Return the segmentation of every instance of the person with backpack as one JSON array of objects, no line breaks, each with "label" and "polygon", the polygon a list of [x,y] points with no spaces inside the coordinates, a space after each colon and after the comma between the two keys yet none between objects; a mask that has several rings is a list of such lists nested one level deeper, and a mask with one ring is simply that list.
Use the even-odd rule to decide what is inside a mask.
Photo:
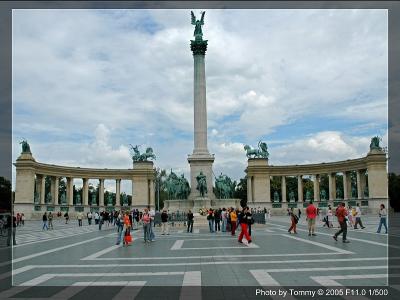
[{"label": "person with backpack", "polygon": [[215,232],[222,230],[220,228],[221,215],[221,211],[218,209],[216,209],[214,213],[215,225]]},{"label": "person with backpack", "polygon": [[150,236],[150,229],[151,223],[150,225],[151,218],[147,208],[145,208],[143,213],[142,215],[142,219],[141,219],[143,224],[144,242],[149,242],[151,241]]},{"label": "person with backpack", "polygon": [[245,236],[249,244],[252,242],[251,236],[249,235],[248,230],[248,225],[251,224],[251,220],[252,216],[250,212],[248,207],[245,207],[240,214],[241,215],[240,220],[241,232],[239,236],[238,241],[240,243],[242,243],[243,236]]},{"label": "person with backpack", "polygon": [[288,228],[288,232],[291,234],[292,229],[293,231],[294,232],[292,233],[297,234],[296,228],[299,218],[294,212],[293,208],[292,208],[290,213],[291,225],[289,229]]},{"label": "person with backpack", "polygon": [[361,215],[362,215],[359,203],[357,203],[356,206],[356,213],[355,217],[356,221],[355,219],[354,229],[358,229],[357,225],[360,224],[362,230],[363,229],[365,228],[365,226],[363,226],[361,219]]},{"label": "person with backpack", "polygon": [[337,209],[336,211],[336,215],[340,226],[340,230],[335,233],[333,237],[334,240],[337,241],[337,237],[341,234],[343,234],[343,243],[347,243],[351,242],[347,240],[347,224],[346,217],[348,213],[347,212],[345,207],[345,203],[341,203]]},{"label": "person with backpack", "polygon": [[163,209],[163,212],[161,214],[161,227],[162,235],[166,235],[165,234],[169,235],[168,220],[168,215],[166,209]]}]

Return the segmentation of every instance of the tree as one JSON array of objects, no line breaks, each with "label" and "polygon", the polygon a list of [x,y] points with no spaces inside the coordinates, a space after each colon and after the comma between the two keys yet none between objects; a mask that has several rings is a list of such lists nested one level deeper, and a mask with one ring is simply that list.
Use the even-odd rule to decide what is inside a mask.
[{"label": "tree", "polygon": [[282,194],[281,190],[282,178],[279,176],[272,176],[272,178],[270,181],[270,195],[271,199],[274,199],[274,195],[276,191],[277,192],[279,196],[279,199],[282,200],[281,194]]},{"label": "tree", "polygon": [[289,201],[290,200],[289,196],[290,192],[293,192],[294,194],[295,199],[298,199],[298,181],[297,177],[288,176],[285,180],[286,180],[286,189],[287,201]]},{"label": "tree", "polygon": [[240,179],[238,184],[236,186],[234,194],[234,198],[239,199],[241,199],[241,206],[244,207],[247,205],[247,176],[244,176],[246,177]]},{"label": "tree", "polygon": [[167,178],[167,173],[165,169],[161,169],[157,168],[156,171],[155,188],[155,192],[156,206],[158,206],[158,201],[159,203],[159,207],[157,207],[157,210],[160,210],[160,208],[164,207],[164,202],[168,197],[168,193],[167,191],[165,182]]}]

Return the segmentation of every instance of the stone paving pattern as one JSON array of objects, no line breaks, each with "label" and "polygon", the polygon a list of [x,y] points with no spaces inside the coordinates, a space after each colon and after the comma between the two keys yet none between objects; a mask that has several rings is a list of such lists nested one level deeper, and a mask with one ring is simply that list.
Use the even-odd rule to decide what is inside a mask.
[{"label": "stone paving pattern", "polygon": [[[184,226],[170,227],[170,235],[161,236],[159,227],[155,228],[156,242],[144,243],[141,230],[133,231],[134,241],[130,247],[116,246],[116,227],[104,225],[100,232],[96,225],[77,227],[77,221],[73,220],[68,225],[61,220],[54,221],[54,230],[42,231],[40,221],[27,221],[25,226],[17,228],[17,245],[13,247],[13,288],[0,291],[0,299],[48,298],[55,299],[85,299],[102,286],[101,299],[186,299],[198,299],[216,296],[220,299],[254,298],[254,290],[249,287],[278,286],[328,286],[333,283],[346,286],[387,286],[388,250],[397,253],[400,248],[400,235],[391,232],[391,243],[388,248],[388,235],[375,233],[378,221],[376,217],[364,216],[363,221],[367,229],[349,229],[349,245],[334,241],[332,237],[337,228],[325,228],[319,222],[315,237],[309,237],[304,217],[299,222],[297,235],[287,233],[290,218],[274,216],[264,225],[256,225],[252,231],[253,244],[237,243],[237,235],[233,237],[226,233],[210,233],[207,227],[194,227],[194,234],[187,233]],[[9,265],[5,259],[0,263],[0,281],[10,280]],[[391,268],[396,273],[400,269],[399,258],[391,254]],[[239,294],[231,292],[231,287],[244,286]],[[9,248],[0,248],[3,260]],[[217,287],[207,291],[199,286]],[[166,295],[161,286],[170,287]]]}]

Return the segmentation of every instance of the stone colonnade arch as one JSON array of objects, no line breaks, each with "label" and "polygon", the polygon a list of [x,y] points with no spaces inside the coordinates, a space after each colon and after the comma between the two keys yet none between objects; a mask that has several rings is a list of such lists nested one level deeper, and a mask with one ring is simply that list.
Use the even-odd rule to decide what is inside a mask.
[{"label": "stone colonnade arch", "polygon": [[[155,208],[155,195],[154,190],[155,170],[151,161],[145,162],[135,162],[132,169],[99,169],[61,166],[41,163],[36,161],[30,153],[22,153],[14,164],[16,168],[16,181],[14,207],[14,211],[24,213],[27,218],[37,218],[46,211],[52,210],[56,211],[65,210],[69,210],[73,216],[75,211],[105,210],[107,206],[104,197],[104,184],[105,180],[115,180],[116,199],[114,208],[118,210],[122,208],[128,209],[135,208],[141,209],[148,206]],[[132,182],[132,205],[128,206],[121,203],[121,180],[128,180]],[[82,188],[81,205],[74,205],[73,191],[74,179],[82,179]],[[89,197],[89,181],[98,180],[99,184],[99,191],[95,205]],[[45,202],[45,183],[46,177],[51,179],[51,188],[50,186],[51,200],[50,204]],[[66,192],[64,196],[59,195],[60,178],[66,178]],[[35,204],[35,193],[38,199]]]},{"label": "stone colonnade arch", "polygon": [[[313,196],[310,200],[317,202],[319,207],[324,207],[328,204],[336,205],[338,201],[343,201],[353,205],[356,201],[363,206],[367,207],[372,211],[376,211],[381,203],[387,204],[388,196],[387,161],[386,155],[383,151],[374,149],[369,152],[366,157],[355,159],[326,163],[302,165],[272,166],[268,164],[268,159],[249,159],[246,170],[247,176],[247,195],[248,205],[252,207],[258,207],[273,208],[285,210],[291,207],[297,207],[301,203],[306,206],[306,196],[303,192],[303,187],[304,183],[303,176],[311,175],[313,186]],[[296,201],[290,201],[286,188],[286,177],[297,177],[297,197]],[[271,177],[281,177],[281,183],[280,200],[275,202],[271,192]],[[326,201],[320,197],[320,177],[325,174],[328,176],[328,190],[326,196]],[[343,182],[343,188],[342,195],[337,195],[337,181],[336,174],[342,174]],[[355,172],[355,182],[352,186],[351,177],[351,172]],[[352,187],[356,187],[356,191],[352,191]],[[368,187],[367,193],[365,193],[366,189]]]}]

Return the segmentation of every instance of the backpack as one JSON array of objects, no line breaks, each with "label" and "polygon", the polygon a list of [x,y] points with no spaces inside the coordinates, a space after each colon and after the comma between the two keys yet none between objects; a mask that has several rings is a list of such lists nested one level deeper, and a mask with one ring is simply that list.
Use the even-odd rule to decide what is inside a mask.
[{"label": "backpack", "polygon": [[295,223],[296,225],[298,223],[299,219],[297,215],[293,215]]}]

